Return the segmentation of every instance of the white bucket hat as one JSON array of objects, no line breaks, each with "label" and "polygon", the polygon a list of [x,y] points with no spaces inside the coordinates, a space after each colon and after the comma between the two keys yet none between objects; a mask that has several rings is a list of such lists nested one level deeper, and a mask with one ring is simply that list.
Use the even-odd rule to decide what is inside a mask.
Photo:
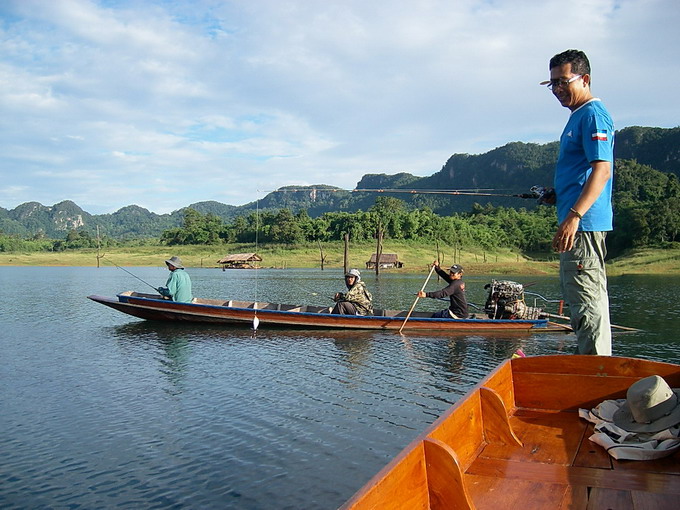
[{"label": "white bucket hat", "polygon": [[345,276],[352,276],[356,278],[356,281],[359,281],[361,279],[359,270],[355,269],[350,269],[346,274]]},{"label": "white bucket hat", "polygon": [[654,433],[667,429],[680,423],[680,389],[671,389],[666,381],[658,375],[654,375],[639,380],[630,386],[627,392],[626,402],[613,414],[613,423],[624,430],[634,432],[645,432]]}]

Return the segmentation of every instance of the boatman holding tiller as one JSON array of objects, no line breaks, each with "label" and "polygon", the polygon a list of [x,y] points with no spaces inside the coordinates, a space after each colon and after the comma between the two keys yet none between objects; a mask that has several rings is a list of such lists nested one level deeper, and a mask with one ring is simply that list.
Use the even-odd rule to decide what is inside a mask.
[{"label": "boatman holding tiller", "polygon": [[465,284],[462,280],[463,272],[463,267],[457,264],[451,266],[448,273],[440,268],[439,261],[435,260],[433,263],[435,270],[440,277],[449,284],[448,286],[438,291],[430,292],[418,291],[418,297],[423,298],[427,297],[437,299],[448,297],[450,298],[450,308],[433,313],[433,318],[443,318],[464,319],[468,317],[468,307],[465,292]]},{"label": "boatman holding tiller", "polygon": [[553,249],[560,253],[560,277],[563,296],[570,309],[571,325],[577,336],[579,354],[612,355],[611,332],[605,263],[606,250],[605,241],[606,233],[613,229],[612,192],[614,129],[612,119],[600,100],[591,95],[591,71],[588,57],[580,50],[568,50],[553,56],[549,63],[550,80],[544,82],[563,107],[572,111],[560,139],[560,150],[554,178],[555,196],[544,201],[556,204],[559,227],[552,241]]},{"label": "boatman holding tiller", "polygon": [[345,281],[348,291],[344,293],[342,292],[336,293],[333,299],[337,302],[331,313],[335,314],[352,315],[373,315],[372,297],[365,284],[361,279],[360,272],[356,269],[350,269],[345,276]]},{"label": "boatman holding tiller", "polygon": [[184,267],[180,258],[176,256],[174,256],[165,261],[167,267],[170,273],[166,283],[166,287],[158,287],[157,290],[163,296],[177,302],[191,302],[193,298],[190,278]]}]

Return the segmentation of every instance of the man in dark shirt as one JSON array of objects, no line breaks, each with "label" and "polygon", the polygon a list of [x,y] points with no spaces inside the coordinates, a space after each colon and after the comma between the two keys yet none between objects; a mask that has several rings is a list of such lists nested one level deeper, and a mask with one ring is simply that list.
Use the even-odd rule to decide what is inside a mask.
[{"label": "man in dark shirt", "polygon": [[434,313],[432,318],[443,318],[464,319],[468,317],[468,308],[465,293],[465,284],[462,280],[463,272],[462,266],[455,264],[450,267],[448,274],[439,267],[439,262],[435,260],[433,264],[438,275],[448,283],[448,286],[438,291],[432,292],[419,291],[417,296],[423,298],[425,297],[437,299],[446,297],[450,298],[450,308]]}]

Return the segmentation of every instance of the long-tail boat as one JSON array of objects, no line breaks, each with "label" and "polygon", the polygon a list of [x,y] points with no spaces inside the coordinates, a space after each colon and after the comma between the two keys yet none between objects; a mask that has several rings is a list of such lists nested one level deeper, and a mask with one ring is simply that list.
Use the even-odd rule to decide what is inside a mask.
[{"label": "long-tail boat", "polygon": [[572,331],[569,326],[551,321],[546,318],[528,319],[491,319],[486,317],[463,319],[440,319],[432,317],[432,312],[414,312],[407,318],[408,313],[404,311],[378,309],[370,316],[332,314],[330,306],[290,305],[262,302],[256,302],[194,298],[190,303],[175,302],[156,295],[127,291],[117,295],[117,299],[95,295],[87,296],[92,300],[133,316],[150,320],[240,325],[249,327],[256,321],[260,327],[276,327],[318,329],[404,330],[413,331],[478,332],[482,331],[511,332],[547,332]]},{"label": "long-tail boat", "polygon": [[587,439],[593,434],[593,425],[579,417],[578,408],[590,409],[607,399],[625,398],[630,385],[643,377],[660,374],[671,387],[680,387],[680,365],[630,358],[569,355],[518,358],[506,361],[457,402],[354,495],[341,510],[468,509],[680,509],[680,453],[654,461],[620,461],[612,459],[605,450]]}]

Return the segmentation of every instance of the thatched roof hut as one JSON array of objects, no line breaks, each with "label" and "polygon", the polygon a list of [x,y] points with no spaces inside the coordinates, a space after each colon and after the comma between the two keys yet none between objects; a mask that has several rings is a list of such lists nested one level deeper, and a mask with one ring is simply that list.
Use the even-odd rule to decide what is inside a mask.
[{"label": "thatched roof hut", "polygon": [[222,265],[223,269],[228,268],[254,268],[253,263],[262,261],[261,257],[255,253],[240,253],[236,254],[230,254],[218,260],[217,263]]}]

